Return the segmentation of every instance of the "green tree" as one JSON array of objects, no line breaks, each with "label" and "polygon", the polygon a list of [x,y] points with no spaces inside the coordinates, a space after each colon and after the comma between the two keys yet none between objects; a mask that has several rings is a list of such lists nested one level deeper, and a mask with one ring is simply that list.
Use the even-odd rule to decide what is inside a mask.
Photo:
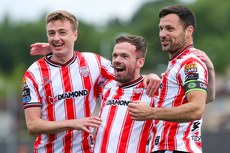
[{"label": "green tree", "polygon": [[229,30],[230,24],[230,10],[229,12],[230,1],[227,1],[221,0],[217,2],[214,0],[204,0],[200,1],[196,1],[198,2],[194,4],[191,6],[196,14],[197,20],[197,30],[195,36],[195,42],[196,46],[197,46],[205,51],[210,57],[212,59],[216,69],[217,73],[223,74],[226,73],[226,72],[230,65],[229,61],[230,53],[228,50],[230,46],[230,28]]}]

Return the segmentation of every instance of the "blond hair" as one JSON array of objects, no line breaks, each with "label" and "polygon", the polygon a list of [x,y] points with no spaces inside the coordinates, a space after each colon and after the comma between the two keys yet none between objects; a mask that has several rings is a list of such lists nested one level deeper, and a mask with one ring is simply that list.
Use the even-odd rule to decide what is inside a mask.
[{"label": "blond hair", "polygon": [[59,10],[55,11],[51,13],[48,14],[46,18],[46,24],[59,20],[64,21],[62,20],[67,20],[71,23],[73,30],[74,31],[78,29],[78,21],[76,17],[72,14],[64,10]]}]

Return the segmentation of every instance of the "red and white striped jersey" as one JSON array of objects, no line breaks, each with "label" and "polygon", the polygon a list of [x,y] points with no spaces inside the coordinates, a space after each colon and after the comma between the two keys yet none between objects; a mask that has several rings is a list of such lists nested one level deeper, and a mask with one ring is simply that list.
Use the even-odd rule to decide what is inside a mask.
[{"label": "red and white striped jersey", "polygon": [[[188,103],[186,96],[186,92],[193,90],[201,90],[207,88],[208,80],[208,74],[206,66],[199,58],[190,52],[191,47],[187,49],[175,57],[169,62],[167,70],[162,75],[162,79],[158,95],[158,99],[155,104],[156,107],[174,107],[179,106],[183,104]],[[152,151],[163,150],[173,150],[189,152],[194,153],[202,153],[201,132],[202,119],[194,121],[185,123],[181,123],[162,121],[156,121],[156,125],[153,130],[154,138],[151,143],[152,147]],[[191,86],[195,83],[190,84],[191,90],[184,90],[185,82],[190,80],[194,80],[200,84],[200,88],[195,88]]]},{"label": "red and white striped jersey", "polygon": [[146,153],[146,147],[148,138],[151,131],[152,125],[153,120],[143,121],[136,121],[132,120],[130,115],[127,109],[128,104],[132,101],[139,100],[147,102],[149,106],[150,105],[154,107],[154,99],[147,96],[144,87],[143,83],[143,79],[142,77],[130,83],[119,86],[115,83],[117,82],[113,80],[105,84],[103,91],[103,96],[100,111],[100,117],[104,120],[96,132],[96,137],[94,153]]},{"label": "red and white striped jersey", "polygon": [[[23,88],[22,101],[25,109],[29,107],[41,107],[41,118],[45,120],[54,121],[58,121],[89,117],[93,113],[96,103],[96,99],[98,95],[97,88],[99,82],[114,78],[114,72],[110,61],[96,54],[84,52],[85,53],[76,52],[71,60],[64,65],[52,62],[49,56],[40,59],[31,65],[26,72],[23,79]],[[89,134],[80,130],[70,130],[54,134],[39,134],[35,142],[34,149],[34,153],[87,153],[92,152],[92,145],[90,145],[90,138]]]}]

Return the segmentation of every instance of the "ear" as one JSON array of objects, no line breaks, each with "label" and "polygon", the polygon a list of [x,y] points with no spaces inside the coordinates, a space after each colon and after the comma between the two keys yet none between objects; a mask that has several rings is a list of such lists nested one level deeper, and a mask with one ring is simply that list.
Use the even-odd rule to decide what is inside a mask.
[{"label": "ear", "polygon": [[74,32],[74,40],[76,41],[78,37],[78,31],[76,29]]},{"label": "ear", "polygon": [[145,62],[145,58],[139,58],[137,62],[137,66],[140,68],[142,68],[143,67]]},{"label": "ear", "polygon": [[194,27],[192,26],[188,26],[185,31],[185,34],[187,37],[191,37],[193,35],[194,31]]}]

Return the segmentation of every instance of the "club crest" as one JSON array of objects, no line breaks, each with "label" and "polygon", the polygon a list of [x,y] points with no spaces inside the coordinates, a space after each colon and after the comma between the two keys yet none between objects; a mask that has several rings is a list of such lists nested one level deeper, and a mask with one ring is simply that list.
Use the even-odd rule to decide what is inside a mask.
[{"label": "club crest", "polygon": [[88,77],[89,75],[89,68],[86,66],[82,67],[80,67],[80,71],[79,69],[81,75],[84,77]]}]

